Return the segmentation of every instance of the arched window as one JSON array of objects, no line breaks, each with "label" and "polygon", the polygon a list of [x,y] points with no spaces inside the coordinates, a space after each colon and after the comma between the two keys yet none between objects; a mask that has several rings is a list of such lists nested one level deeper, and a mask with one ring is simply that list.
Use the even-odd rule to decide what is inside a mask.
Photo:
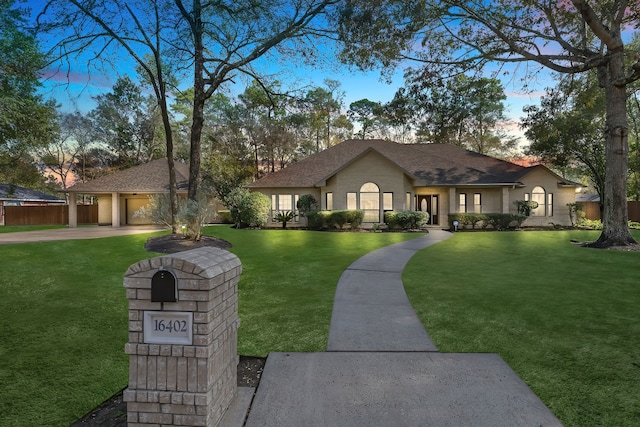
[{"label": "arched window", "polygon": [[538,203],[538,208],[532,209],[531,214],[533,216],[546,216],[546,210],[545,208],[546,204],[546,197],[544,187],[537,186],[533,188],[531,195],[531,200]]},{"label": "arched window", "polygon": [[369,182],[362,185],[360,189],[359,208],[364,211],[364,217],[363,222],[369,222],[376,223],[380,222],[380,203],[379,188],[375,183]]}]

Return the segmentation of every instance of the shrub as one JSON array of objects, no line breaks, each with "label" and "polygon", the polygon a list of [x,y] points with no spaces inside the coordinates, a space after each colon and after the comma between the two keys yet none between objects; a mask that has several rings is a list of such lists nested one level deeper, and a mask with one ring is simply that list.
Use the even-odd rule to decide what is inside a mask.
[{"label": "shrub", "polygon": [[286,228],[286,223],[294,219],[295,216],[293,212],[289,211],[277,211],[274,216],[274,220],[282,223],[283,228]]},{"label": "shrub", "polygon": [[426,224],[429,218],[428,213],[420,211],[387,211],[384,216],[384,220],[390,229],[402,229],[404,230],[417,229]]},{"label": "shrub", "polygon": [[330,229],[337,228],[342,229],[345,225],[349,224],[351,229],[355,229],[359,228],[364,217],[364,211],[360,210],[334,210],[332,211],[312,211],[307,214],[308,222],[308,227],[315,230],[318,230],[326,228]]},{"label": "shrub", "polygon": [[301,195],[296,204],[296,206],[299,211],[301,216],[308,217],[309,212],[313,212],[318,210],[319,205],[317,201],[313,195],[309,194]]},{"label": "shrub", "polygon": [[215,220],[219,223],[224,224],[233,224],[233,222],[230,210],[219,210],[217,214],[217,219]]},{"label": "shrub", "polygon": [[480,222],[483,230],[490,226],[497,230],[502,230],[517,227],[521,227],[527,216],[520,214],[488,213],[486,214],[474,213],[456,213],[448,215],[448,219],[451,230],[454,228],[453,224],[454,220],[459,222],[458,230],[462,230],[469,225],[473,228]]},{"label": "shrub", "polygon": [[517,208],[519,214],[524,215],[528,217],[533,209],[535,209],[539,206],[538,202],[529,200],[530,201],[521,200],[517,200],[513,203],[516,204]]},{"label": "shrub", "polygon": [[267,223],[271,204],[270,198],[261,193],[255,192],[250,192],[241,200],[237,208],[238,212],[239,227],[247,227],[258,228],[262,227]]},{"label": "shrub", "polygon": [[363,221],[364,217],[364,211],[362,210],[349,210],[348,213],[348,222],[350,225],[351,229],[359,229]]}]

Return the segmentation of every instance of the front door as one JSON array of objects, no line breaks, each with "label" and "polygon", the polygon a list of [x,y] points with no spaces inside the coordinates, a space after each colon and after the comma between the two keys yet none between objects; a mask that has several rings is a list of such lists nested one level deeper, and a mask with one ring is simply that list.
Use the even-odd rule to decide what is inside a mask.
[{"label": "front door", "polygon": [[417,195],[416,211],[417,210],[429,213],[429,219],[427,224],[432,225],[436,225],[439,223],[438,214],[438,195]]}]

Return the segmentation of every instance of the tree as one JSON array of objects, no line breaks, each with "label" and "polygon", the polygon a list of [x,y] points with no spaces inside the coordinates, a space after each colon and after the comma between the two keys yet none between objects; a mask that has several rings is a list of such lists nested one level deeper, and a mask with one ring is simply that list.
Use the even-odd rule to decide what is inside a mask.
[{"label": "tree", "polygon": [[39,72],[45,63],[45,56],[41,53],[33,32],[27,27],[25,17],[27,10],[16,7],[17,3],[12,0],[0,0],[0,180],[34,188],[38,183],[36,170],[31,157],[35,150],[48,144],[56,130],[55,102],[43,100],[37,93],[39,86]]},{"label": "tree", "polygon": [[122,169],[150,161],[157,155],[164,154],[157,149],[158,139],[156,133],[156,126],[157,118],[155,111],[156,101],[151,102],[143,96],[141,89],[128,77],[128,76],[118,78],[113,88],[112,92],[95,97],[98,106],[89,114],[95,126],[95,137],[113,151],[117,158],[117,166]]},{"label": "tree", "polygon": [[[627,85],[640,78],[640,56],[637,48],[629,49],[622,31],[629,31],[640,19],[640,3],[623,0],[574,0],[552,3],[545,0],[494,0],[486,2],[471,2],[459,0],[423,1],[418,3],[390,0],[372,3],[365,0],[353,0],[345,12],[340,27],[341,39],[347,43],[342,57],[365,68],[378,64],[390,66],[407,59],[419,61],[431,76],[444,76],[473,69],[481,69],[489,63],[534,63],[560,73],[575,74],[594,69],[598,72],[599,85],[604,89],[606,104],[606,168],[603,229],[598,241],[591,244],[596,247],[621,246],[636,242],[629,232],[626,193],[628,154]],[[518,70],[526,82],[539,67]]]},{"label": "tree", "polygon": [[347,114],[350,120],[357,122],[360,126],[360,130],[357,134],[361,139],[365,139],[375,132],[377,128],[381,125],[382,108],[381,104],[367,99],[366,98],[354,102],[350,104]]},{"label": "tree", "polygon": [[605,99],[597,84],[597,77],[593,71],[582,76],[564,76],[556,88],[547,89],[547,95],[541,99],[541,105],[524,107],[527,117],[522,120],[522,127],[526,129],[525,135],[532,142],[528,148],[528,154],[538,156],[560,169],[565,176],[577,167],[586,174],[603,200],[605,181],[605,150],[603,137],[605,117]]}]

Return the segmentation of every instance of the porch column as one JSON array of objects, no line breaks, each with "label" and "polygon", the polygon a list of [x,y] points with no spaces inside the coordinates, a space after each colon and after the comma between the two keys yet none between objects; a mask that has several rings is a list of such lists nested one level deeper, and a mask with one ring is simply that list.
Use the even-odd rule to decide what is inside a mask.
[{"label": "porch column", "polygon": [[77,228],[77,206],[76,193],[72,193],[70,192],[68,196],[69,197],[68,202],[68,228]]},{"label": "porch column", "polygon": [[112,227],[120,227],[120,216],[119,197],[119,193],[115,192],[112,195]]},{"label": "porch column", "polygon": [[503,186],[502,191],[502,213],[509,213],[510,198],[509,197],[509,188]]},{"label": "porch column", "polygon": [[450,214],[458,212],[457,207],[456,193],[456,189],[455,187],[451,187],[450,189],[449,187],[449,212]]}]

